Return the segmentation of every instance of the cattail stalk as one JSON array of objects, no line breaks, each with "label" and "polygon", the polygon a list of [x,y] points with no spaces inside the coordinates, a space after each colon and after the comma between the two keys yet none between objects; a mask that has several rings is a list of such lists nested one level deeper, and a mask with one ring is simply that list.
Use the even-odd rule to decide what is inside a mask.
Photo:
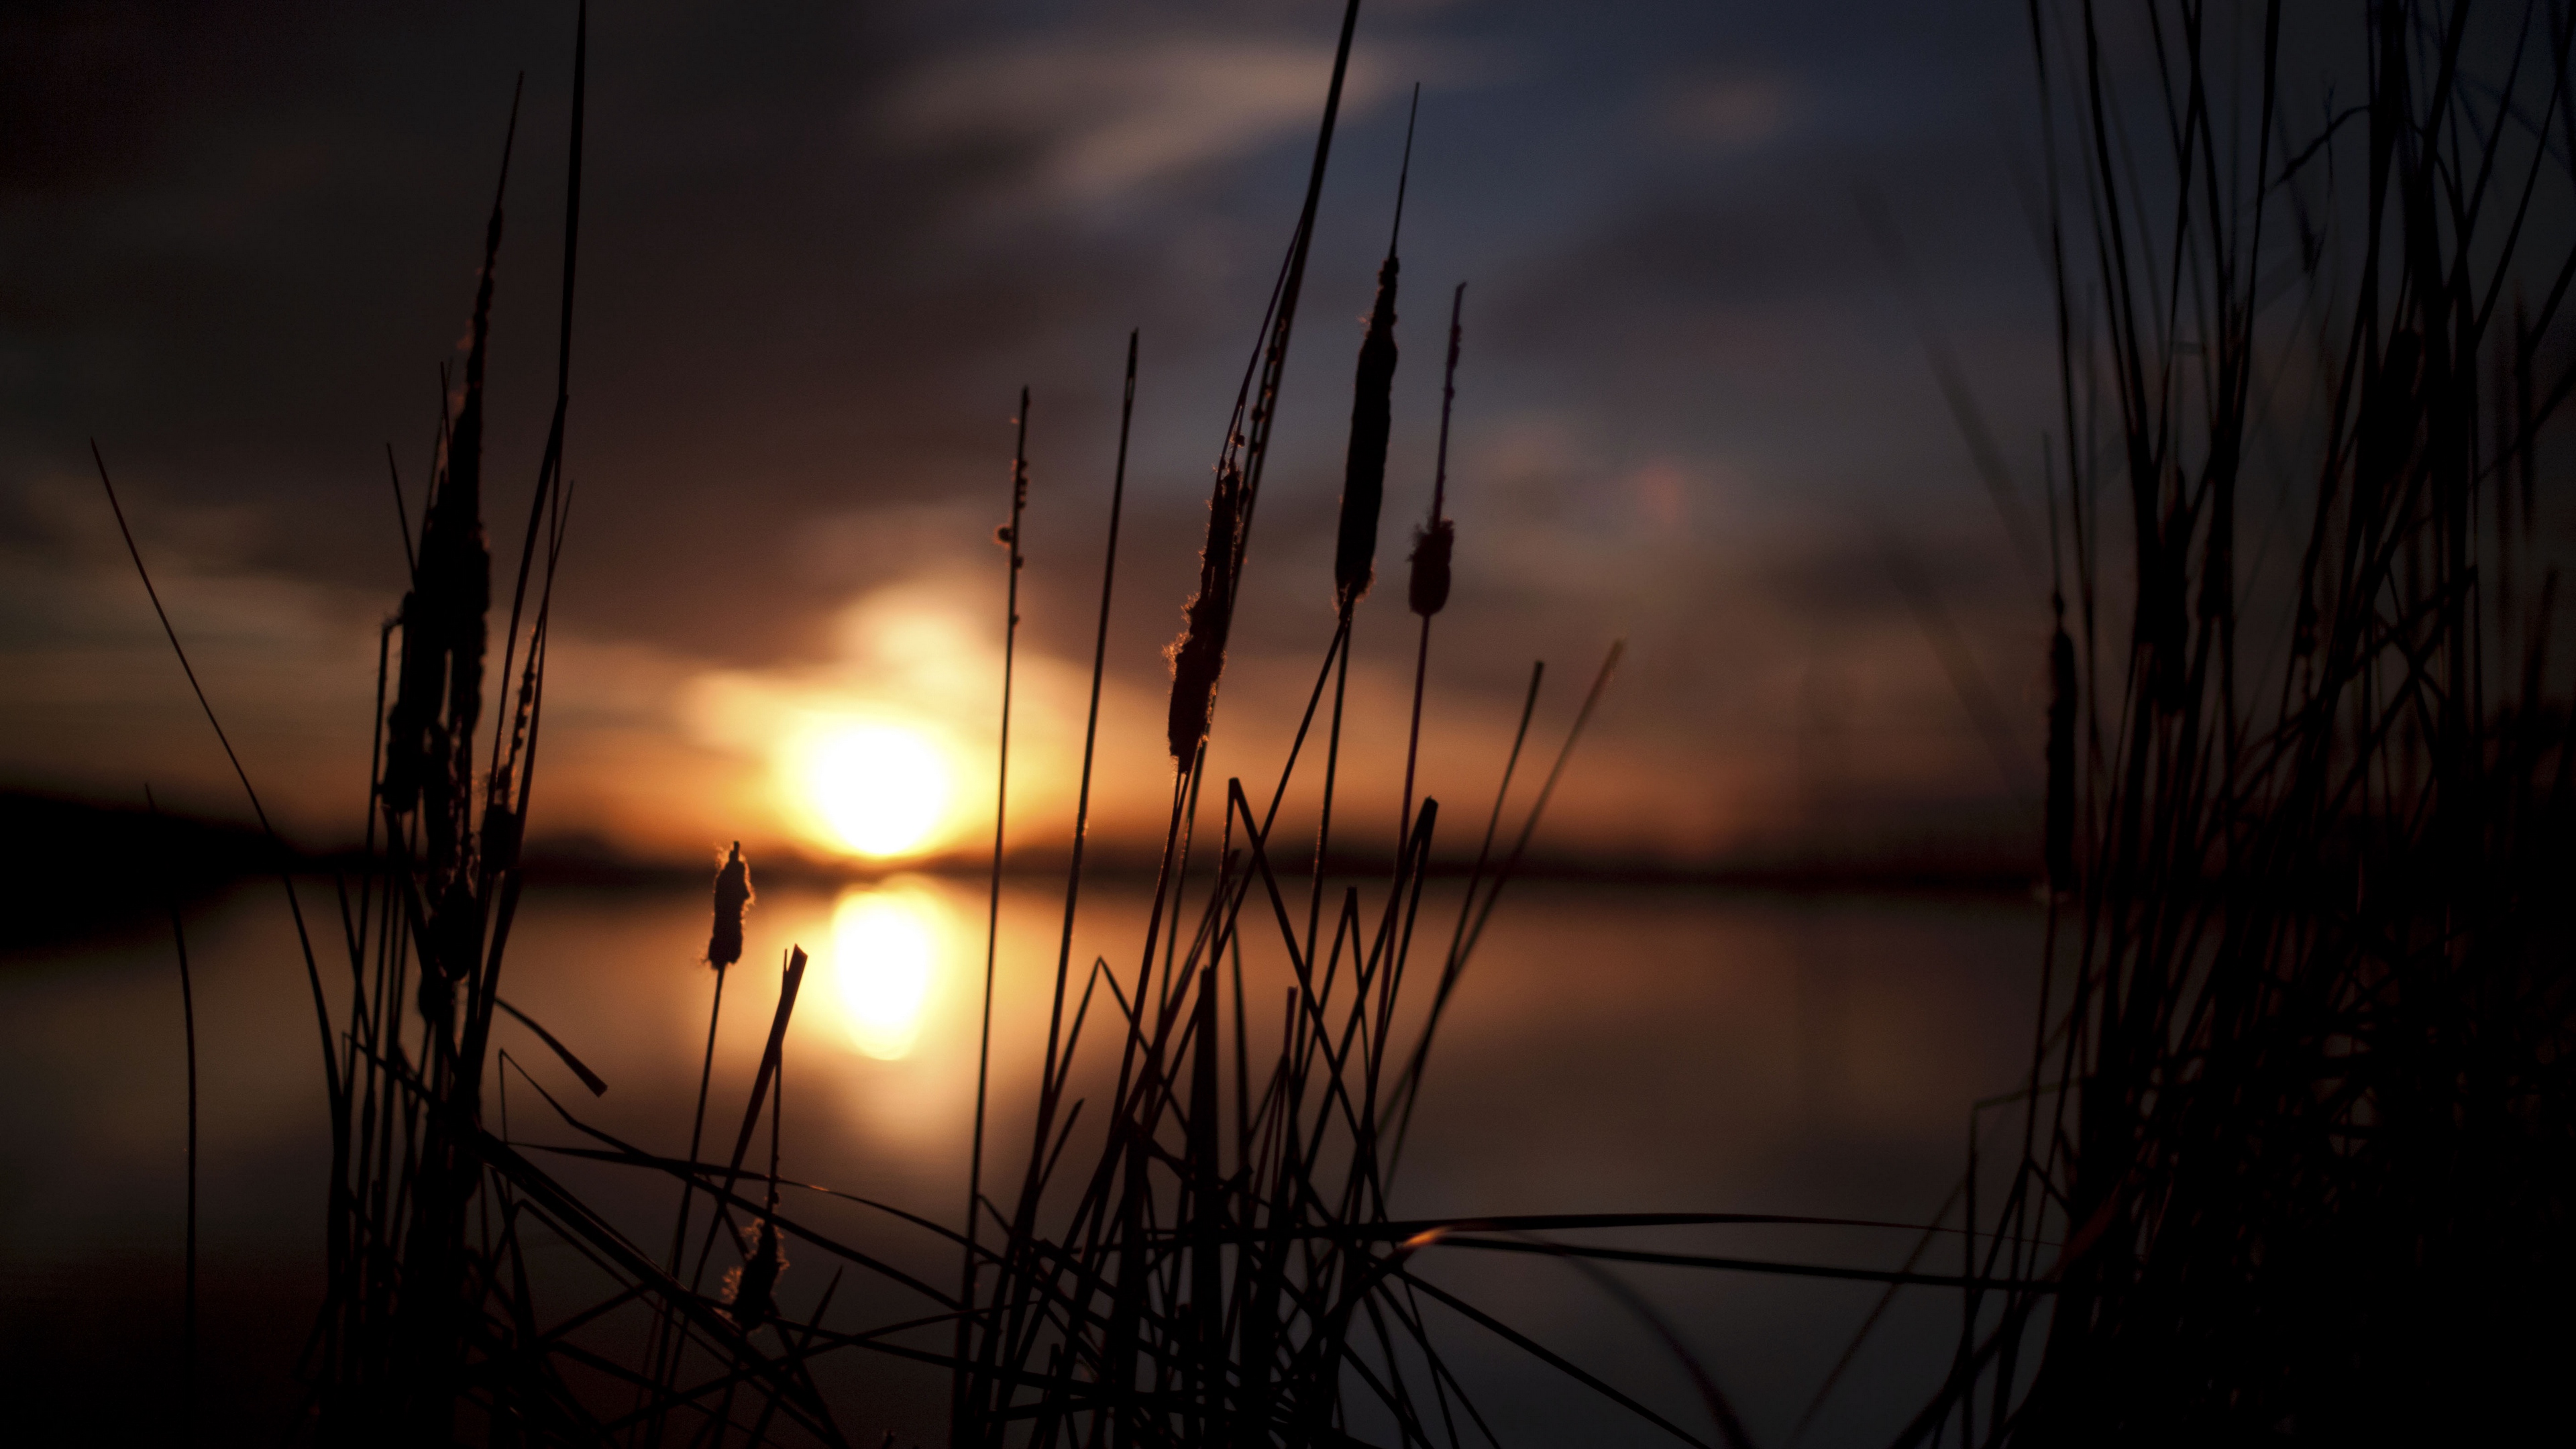
[{"label": "cattail stalk", "polygon": [[[1373,581],[1375,548],[1383,498],[1385,465],[1391,422],[1391,388],[1399,354],[1393,334],[1399,270],[1398,248],[1414,123],[1410,115],[1389,244],[1378,274],[1377,287],[1358,362],[1344,487],[1338,520],[1335,571],[1337,614],[1335,690],[1319,813],[1305,951],[1311,961],[1318,929],[1336,788],[1354,609]],[[1419,85],[1414,96],[1414,114],[1418,114]]]},{"label": "cattail stalk", "polygon": [[1410,832],[1431,619],[1445,606],[1449,591],[1454,525],[1444,516],[1446,461],[1449,441],[1455,374],[1461,350],[1461,315],[1465,282],[1459,283],[1453,293],[1453,307],[1443,385],[1441,422],[1436,454],[1434,490],[1427,524],[1415,531],[1408,583],[1408,605],[1421,618],[1404,784],[1397,839],[1400,851]]},{"label": "cattail stalk", "polygon": [[[1345,619],[1371,586],[1391,425],[1391,390],[1399,353],[1393,333],[1400,266],[1397,249],[1413,133],[1413,118],[1410,114],[1389,247],[1378,273],[1376,289],[1358,360],[1344,487],[1339,512],[1335,561],[1335,593],[1338,610]],[[1414,111],[1418,113],[1419,85],[1415,86]]]},{"label": "cattail stalk", "polygon": [[[734,841],[713,885],[711,938],[704,958],[715,974],[708,1033],[702,1058],[701,1079],[694,1113],[688,1160],[695,1163],[703,1146],[703,1134],[727,968],[740,961],[743,950],[743,916],[755,896],[738,840]],[[664,1265],[665,1274],[675,1274],[681,1260],[693,1202],[695,1175],[685,1177],[671,1243]],[[658,1313],[648,1357],[659,1375],[671,1322],[667,1308]]]},{"label": "cattail stalk", "polygon": [[[160,860],[166,910],[173,930],[182,996],[187,1092],[186,1141],[187,1145],[182,1338],[183,1346],[183,1402],[192,1420],[195,1409],[198,1349],[199,1072],[193,1000],[193,978],[175,880],[166,850]],[[145,790],[147,804],[157,824],[162,818],[148,784]]]},{"label": "cattail stalk", "polygon": [[[558,364],[555,402],[517,570],[500,676],[504,689],[508,686],[541,525],[561,491],[565,427],[569,403],[569,371],[579,229],[584,125],[586,110],[587,0],[577,8],[562,278],[559,295]],[[505,807],[511,770],[524,737],[530,687],[522,683],[517,728],[506,734],[496,728],[490,772],[490,807]],[[554,548],[548,549],[547,592],[554,572]],[[533,667],[536,640],[529,642]],[[559,547],[559,532],[551,542]]]},{"label": "cattail stalk", "polygon": [[[1005,647],[997,749],[996,808],[990,880],[987,949],[980,1013],[977,1080],[970,1148],[968,1193],[965,1207],[966,1245],[961,1272],[959,1302],[971,1305],[975,1298],[980,1264],[976,1251],[981,1223],[982,1173],[989,1097],[991,1030],[1008,793],[1008,767],[1020,576],[1024,567],[1024,519],[1028,490],[1026,442],[1029,393],[1025,385],[1020,392],[1011,480],[1012,491],[1009,523],[997,530],[996,539],[1007,551]],[[957,1439],[968,1414],[968,1380],[960,1373],[952,1378],[951,1437]],[[955,1326],[954,1348],[957,1361],[965,1362],[970,1340],[969,1318],[961,1315]]]},{"label": "cattail stalk", "polygon": [[1223,456],[1242,476],[1242,498],[1237,513],[1234,567],[1239,570],[1265,471],[1270,438],[1298,308],[1358,16],[1359,0],[1347,0],[1305,197],[1263,328],[1264,339],[1250,361],[1229,422]]}]

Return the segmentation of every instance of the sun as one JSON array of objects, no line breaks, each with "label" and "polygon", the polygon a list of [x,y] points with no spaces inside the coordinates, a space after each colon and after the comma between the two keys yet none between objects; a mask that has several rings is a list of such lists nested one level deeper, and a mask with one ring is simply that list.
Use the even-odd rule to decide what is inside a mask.
[{"label": "sun", "polygon": [[947,809],[952,786],[947,762],[939,749],[918,731],[897,725],[870,722],[842,725],[817,740],[806,761],[804,786],[810,803],[839,842],[860,855],[880,858],[904,855],[919,850],[937,829]]}]

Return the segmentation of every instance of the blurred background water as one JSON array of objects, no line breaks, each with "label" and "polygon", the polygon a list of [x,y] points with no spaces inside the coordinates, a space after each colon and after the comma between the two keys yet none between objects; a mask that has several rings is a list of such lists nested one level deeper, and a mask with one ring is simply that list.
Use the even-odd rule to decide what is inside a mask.
[{"label": "blurred background water", "polygon": [[[1928,1221],[1960,1179],[1972,1102],[2012,1090],[2028,1058],[2041,913],[2011,896],[1794,893],[1537,882],[1513,886],[1452,1004],[1393,1191],[1399,1216],[1595,1211],[1731,1211]],[[16,1388],[105,1423],[159,1411],[132,1398],[175,1362],[181,1298],[185,1077],[177,968],[167,931],[15,949],[0,976],[0,1367]],[[747,959],[731,973],[719,1036],[709,1139],[729,1145],[777,996],[780,958],[792,941],[815,958],[787,1042],[783,1172],[953,1224],[962,1215],[986,901],[984,881],[925,875],[765,891],[750,918]],[[293,1372],[319,1293],[328,1132],[309,992],[275,884],[213,896],[189,912],[202,1082],[200,1404],[231,1432],[266,1442],[295,1408]],[[595,1100],[532,1034],[511,1023],[496,1110],[524,1143],[579,1143],[532,1084],[593,1124],[655,1151],[684,1151],[709,1005],[704,888],[536,886],[519,915],[502,994],[554,1032],[610,1085]],[[1780,1444],[1881,1291],[1873,1285],[1728,1272],[1621,1267],[1616,1274],[1675,1326],[1763,1444]],[[1650,1328],[1586,1275],[1545,1259],[1433,1250],[1420,1270],[1698,1432],[1710,1432],[1687,1376]],[[996,1000],[991,1175],[1009,1184],[1024,1156],[1062,908],[1062,885],[1028,876],[1003,891]],[[1434,1314],[1443,1350],[1505,1442],[1651,1443],[1662,1435],[1463,1321]],[[1904,1294],[1802,1444],[1882,1443],[1938,1385],[1957,1329],[1956,1299],[1922,1289]],[[1915,1244],[1906,1232],[1741,1228],[1631,1234],[1620,1241],[1708,1253],[1894,1268]],[[916,1366],[846,1359],[835,1375],[855,1432],[933,1441],[944,1419],[937,1384]],[[1072,959],[1106,957],[1131,981],[1149,887],[1112,880],[1087,889]],[[666,1240],[675,1189],[559,1158],[549,1160],[641,1242]],[[805,1193],[789,1209],[947,1282],[954,1259],[883,1215]],[[1276,1021],[1285,967],[1247,950],[1249,1017]],[[791,1251],[784,1300],[810,1306],[829,1270]],[[851,1290],[834,1312],[909,1317],[919,1302]],[[1457,888],[1434,883],[1419,940],[1445,942]],[[319,937],[337,938],[328,885],[307,882],[305,907]],[[568,1251],[550,1267],[570,1313],[588,1284]],[[1085,1054],[1095,1070],[1114,1071],[1114,1039],[1096,1015]]]}]

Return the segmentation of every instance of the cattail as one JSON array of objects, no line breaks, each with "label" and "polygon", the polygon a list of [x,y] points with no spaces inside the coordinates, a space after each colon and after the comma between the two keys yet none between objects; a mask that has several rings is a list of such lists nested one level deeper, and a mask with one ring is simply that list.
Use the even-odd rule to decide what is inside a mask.
[{"label": "cattail", "polygon": [[1454,521],[1446,518],[1432,520],[1428,527],[1416,527],[1410,560],[1411,570],[1408,585],[1408,602],[1412,612],[1427,618],[1441,611],[1449,596],[1451,577],[1451,558],[1454,541]]},{"label": "cattail", "polygon": [[522,822],[515,811],[505,805],[495,802],[486,806],[480,840],[481,859],[486,870],[495,873],[516,867],[523,836]]},{"label": "cattail", "polygon": [[1359,356],[1335,558],[1336,605],[1347,613],[1372,584],[1391,422],[1391,387],[1399,355],[1393,332],[1400,262],[1391,251],[1380,268],[1376,293]]},{"label": "cattail", "polygon": [[2046,817],[2045,822],[2046,867],[2051,891],[2063,892],[2076,888],[2074,850],[2075,801],[2074,797],[2076,701],[2076,655],[2063,622],[2062,602],[2050,647],[2051,694],[2048,712]]},{"label": "cattail", "polygon": [[490,592],[490,555],[479,511],[479,452],[484,319],[478,306],[476,345],[467,365],[468,394],[459,414],[447,471],[427,533],[439,537],[436,553],[424,538],[422,584],[430,610],[438,616],[448,665],[446,734],[455,752],[454,765],[461,786],[472,767],[470,743],[480,714]]},{"label": "cattail", "polygon": [[732,1318],[745,1331],[755,1328],[775,1316],[775,1285],[787,1262],[773,1221],[765,1215],[746,1235],[754,1240],[743,1264],[727,1273],[723,1287],[723,1300],[729,1305]]},{"label": "cattail", "polygon": [[416,806],[426,764],[423,737],[427,714],[434,706],[423,702],[434,697],[439,659],[430,637],[431,627],[419,602],[417,589],[406,593],[399,615],[402,628],[401,658],[396,672],[396,696],[389,710],[383,774],[379,790],[388,809],[405,814]]},{"label": "cattail", "polygon": [[[461,783],[471,770],[470,741],[480,709],[489,598],[490,557],[480,515],[479,479],[484,415],[484,378],[494,280],[503,216],[498,194],[487,229],[486,250],[477,293],[463,397],[451,436],[446,475],[425,528],[422,549],[425,583],[432,587],[432,604],[443,617],[449,658],[448,725]],[[445,554],[435,574],[429,569],[431,532],[441,533]],[[502,175],[506,184],[507,142]]]},{"label": "cattail", "polygon": [[746,864],[735,841],[715,880],[713,892],[713,927],[705,958],[707,964],[720,971],[741,959],[743,948],[743,914],[754,898]]},{"label": "cattail", "polygon": [[1233,575],[1243,483],[1231,458],[1221,468],[1209,507],[1210,515],[1198,591],[1185,607],[1185,632],[1165,651],[1174,672],[1168,723],[1168,744],[1175,760],[1187,769],[1206,733],[1216,685],[1222,669],[1232,607]]},{"label": "cattail", "polygon": [[1335,593],[1338,610],[1346,617],[1372,585],[1391,422],[1391,388],[1399,356],[1393,333],[1400,267],[1397,250],[1413,137],[1413,115],[1418,115],[1419,85],[1409,118],[1388,249],[1378,274],[1377,286],[1359,355],[1335,557]]},{"label": "cattail", "polygon": [[432,906],[423,936],[424,948],[419,955],[420,977],[417,1000],[423,1019],[444,1031],[452,1020],[458,983],[473,979],[483,941],[483,916],[481,905],[462,874],[451,878]]},{"label": "cattail", "polygon": [[1443,400],[1431,511],[1427,525],[1415,528],[1408,591],[1409,609],[1427,619],[1443,609],[1450,593],[1454,523],[1444,515],[1446,463],[1455,377],[1461,346],[1460,318],[1465,283],[1461,282],[1453,292],[1453,311],[1444,373]]},{"label": "cattail", "polygon": [[[456,803],[463,800],[472,769],[470,740],[480,711],[490,564],[480,516],[479,477],[485,371],[494,276],[504,217],[496,195],[475,302],[462,403],[448,434],[442,473],[435,480],[413,580],[401,607],[404,641],[396,698],[389,712],[383,795],[396,812],[412,809],[435,774],[451,775],[425,821],[435,867],[450,867],[456,857]],[[501,177],[506,185],[509,146],[506,141]],[[443,694],[447,719],[438,718]]]},{"label": "cattail", "polygon": [[421,1016],[442,1038],[447,1034],[452,1024],[456,995],[454,983],[447,977],[425,969],[421,974],[416,990],[416,1002]]}]

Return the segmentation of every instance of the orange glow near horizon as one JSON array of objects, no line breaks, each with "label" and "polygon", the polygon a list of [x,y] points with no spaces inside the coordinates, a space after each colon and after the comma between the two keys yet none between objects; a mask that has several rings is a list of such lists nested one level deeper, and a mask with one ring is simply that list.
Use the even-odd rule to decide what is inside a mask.
[{"label": "orange glow near horizon", "polygon": [[920,731],[900,725],[872,721],[843,724],[818,736],[805,748],[796,787],[837,846],[868,858],[891,858],[918,852],[931,842],[946,817],[952,791],[951,771],[942,750]]}]

